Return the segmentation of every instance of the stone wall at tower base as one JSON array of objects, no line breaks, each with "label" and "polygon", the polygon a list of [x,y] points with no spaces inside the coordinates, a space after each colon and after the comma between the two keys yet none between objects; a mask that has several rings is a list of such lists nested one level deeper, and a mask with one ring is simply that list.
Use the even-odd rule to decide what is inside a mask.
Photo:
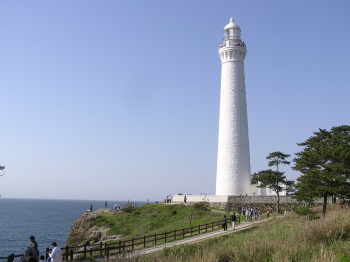
[{"label": "stone wall at tower base", "polygon": [[[277,196],[237,196],[201,195],[186,195],[186,203],[190,203],[199,202],[205,201],[209,203],[212,208],[222,209],[233,212],[238,212],[238,208],[243,206],[265,210],[270,207],[272,207],[273,211],[276,211]],[[301,202],[294,199],[290,196],[280,196],[280,208],[281,212],[288,211],[298,208],[302,207],[309,206],[309,204],[305,202]],[[178,194],[173,196],[173,203],[184,203],[185,195]],[[323,204],[321,199],[318,201],[316,201],[315,206]]]}]

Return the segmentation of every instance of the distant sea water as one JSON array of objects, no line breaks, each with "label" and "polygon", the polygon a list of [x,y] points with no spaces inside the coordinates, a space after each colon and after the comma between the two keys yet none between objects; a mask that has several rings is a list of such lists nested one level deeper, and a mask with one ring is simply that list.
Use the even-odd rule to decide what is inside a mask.
[{"label": "distant sea water", "polygon": [[[30,242],[29,237],[33,235],[37,241],[40,254],[45,254],[46,247],[51,247],[51,242],[56,242],[60,248],[65,244],[69,235],[70,229],[74,221],[80,218],[83,213],[85,213],[92,203],[93,207],[93,211],[104,208],[105,201],[99,200],[55,200],[33,199],[22,199],[0,198],[0,257],[6,257],[11,254],[23,254]],[[114,203],[124,206],[128,201],[120,201],[108,200],[108,208],[113,209]],[[137,204],[138,207],[147,204],[143,201],[130,201]]]}]

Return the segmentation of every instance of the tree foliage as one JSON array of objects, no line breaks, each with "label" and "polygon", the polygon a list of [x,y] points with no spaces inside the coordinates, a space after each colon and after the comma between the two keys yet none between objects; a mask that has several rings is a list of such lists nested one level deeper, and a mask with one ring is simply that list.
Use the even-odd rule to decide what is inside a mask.
[{"label": "tree foliage", "polygon": [[277,196],[277,210],[278,214],[280,212],[279,203],[280,202],[279,195],[285,188],[284,186],[285,184],[294,183],[293,181],[287,181],[284,172],[274,171],[270,169],[266,169],[268,170],[263,170],[253,174],[253,180],[258,181],[261,183],[256,187],[263,188],[268,188],[276,192]]},{"label": "tree foliage", "polygon": [[253,174],[253,179],[260,182],[260,183],[257,187],[261,188],[265,188],[265,187],[269,188],[275,192],[277,193],[282,192],[283,189],[284,191],[284,187],[281,185],[285,183],[286,177],[284,174],[284,172],[274,171],[270,169],[266,169],[268,170],[263,170]]},{"label": "tree foliage", "polygon": [[332,196],[345,197],[349,197],[350,181],[350,126],[345,125],[334,127],[329,131],[321,129],[303,143],[296,144],[305,148],[302,151],[295,154],[297,156],[293,160],[295,165],[292,169],[299,171],[303,174],[297,179],[298,183],[296,185],[297,191],[295,194],[296,199],[311,202],[316,198],[323,198],[323,216],[325,216],[328,197]]},{"label": "tree foliage", "polygon": [[268,162],[268,166],[276,166],[276,171],[270,170],[272,169],[264,170],[260,171],[252,175],[252,181],[257,181],[261,183],[256,187],[263,188],[268,188],[276,192],[277,198],[277,212],[281,211],[280,210],[279,205],[280,200],[279,197],[279,193],[287,189],[283,186],[289,187],[291,191],[295,181],[290,181],[286,180],[286,177],[283,172],[279,172],[278,166],[282,164],[289,164],[291,163],[285,159],[291,156],[278,151],[269,154],[265,159],[271,160]]},{"label": "tree foliage", "polygon": [[268,162],[268,166],[275,166],[277,167],[277,171],[279,171],[278,165],[283,164],[289,165],[290,163],[290,161],[287,161],[286,158],[290,157],[290,154],[285,154],[279,151],[278,151],[268,154],[270,155],[265,158],[271,161]]},{"label": "tree foliage", "polygon": [[286,180],[286,194],[289,195],[293,195],[295,192],[296,191],[295,182],[291,180]]},{"label": "tree foliage", "polygon": [[[5,169],[5,166],[0,166],[0,171]],[[0,173],[0,176],[3,176],[5,172],[4,171],[1,175]]]}]

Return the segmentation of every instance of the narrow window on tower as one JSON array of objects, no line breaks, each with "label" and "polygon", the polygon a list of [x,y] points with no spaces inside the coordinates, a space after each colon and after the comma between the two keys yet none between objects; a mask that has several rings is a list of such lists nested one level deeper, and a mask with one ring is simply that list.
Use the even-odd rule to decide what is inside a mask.
[{"label": "narrow window on tower", "polygon": [[230,35],[230,29],[225,29],[224,32],[224,40],[225,40],[229,39]]}]

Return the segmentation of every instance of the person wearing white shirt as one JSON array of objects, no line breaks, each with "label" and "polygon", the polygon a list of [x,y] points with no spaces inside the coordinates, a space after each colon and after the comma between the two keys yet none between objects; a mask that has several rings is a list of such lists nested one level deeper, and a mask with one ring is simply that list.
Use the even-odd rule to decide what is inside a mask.
[{"label": "person wearing white shirt", "polygon": [[61,262],[62,260],[62,252],[60,248],[56,246],[58,245],[56,244],[58,243],[54,242],[50,245],[52,245],[52,251],[53,252],[49,253],[50,259],[51,257],[51,262]]}]

